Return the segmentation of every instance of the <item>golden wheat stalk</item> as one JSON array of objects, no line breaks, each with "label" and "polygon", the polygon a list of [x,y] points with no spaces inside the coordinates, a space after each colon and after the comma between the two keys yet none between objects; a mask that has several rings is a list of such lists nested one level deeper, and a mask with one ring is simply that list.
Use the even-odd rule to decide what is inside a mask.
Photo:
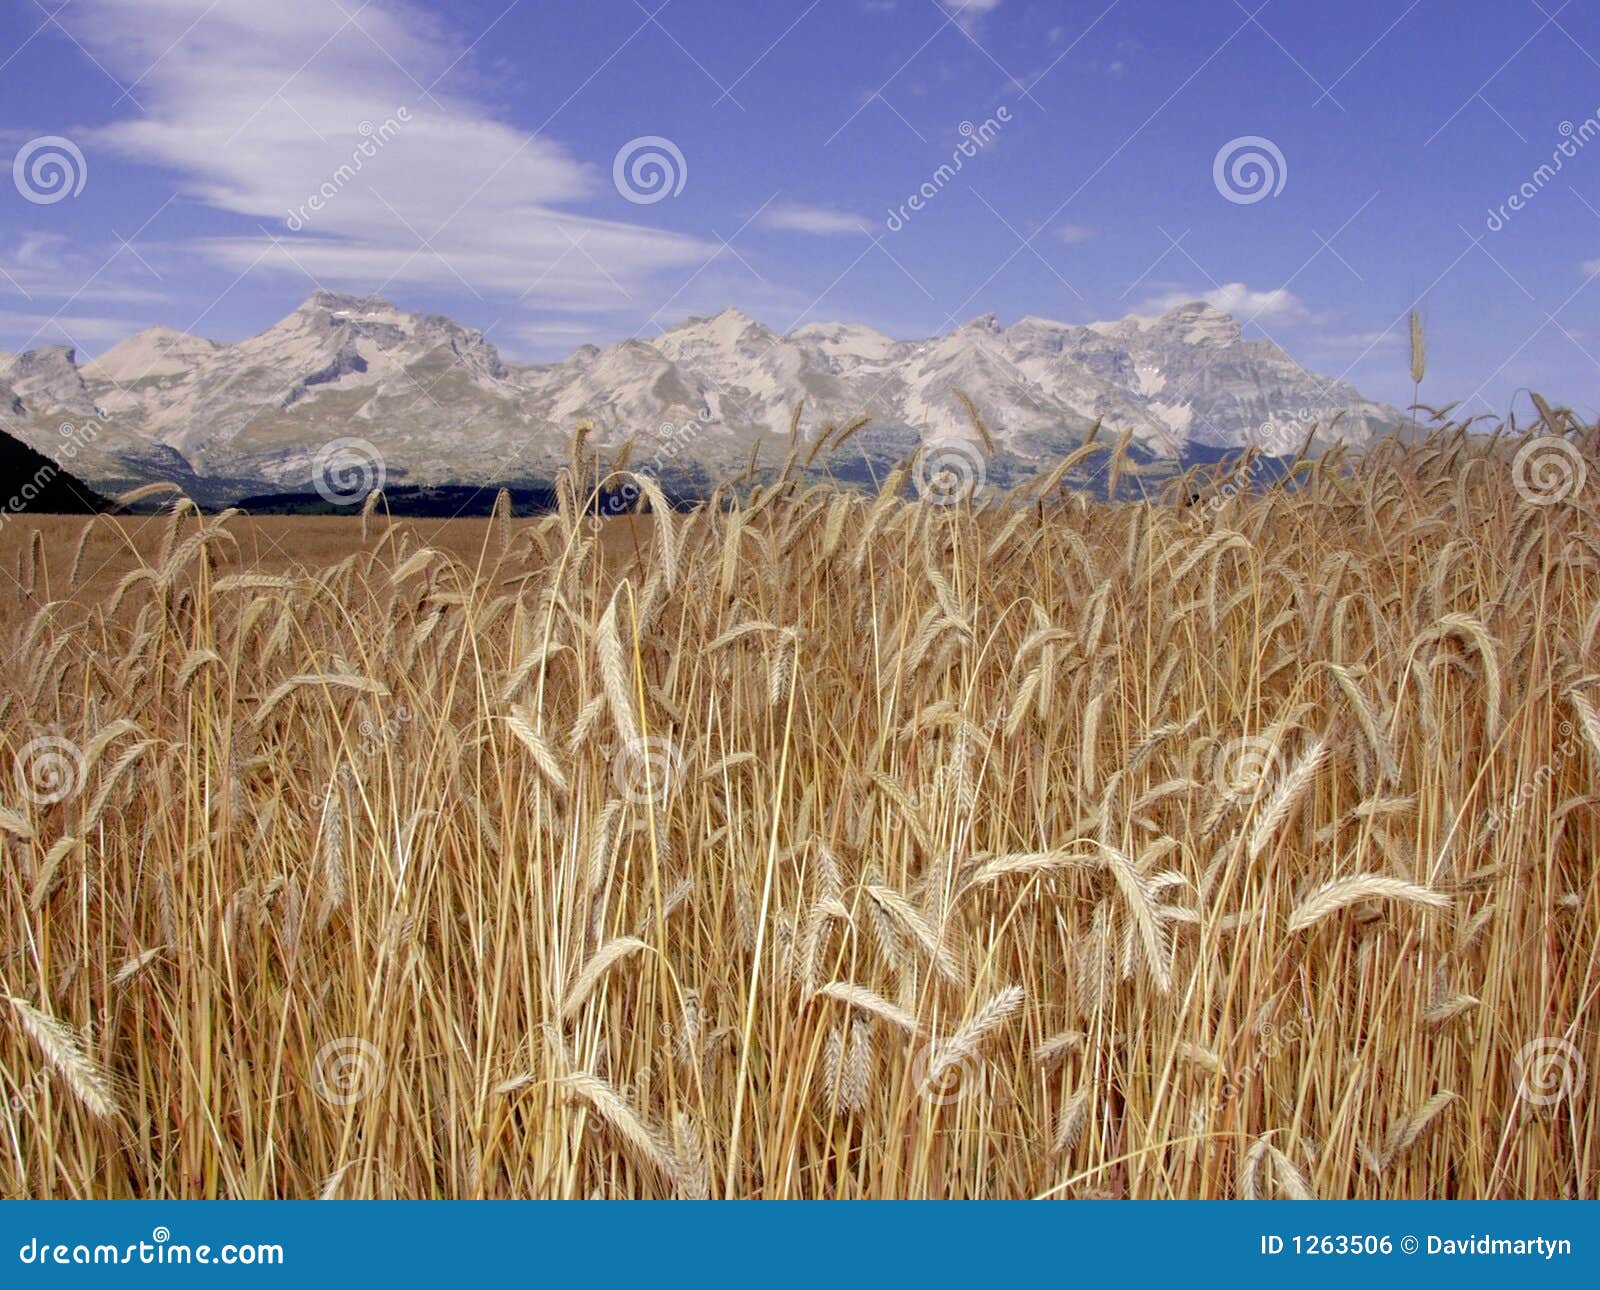
[{"label": "golden wheat stalk", "polygon": [[89,1056],[86,1038],[67,1023],[51,1015],[20,997],[8,995],[7,1000],[22,1029],[35,1043],[48,1064],[60,1077],[79,1104],[92,1116],[103,1121],[115,1121],[119,1114],[111,1076]]},{"label": "golden wheat stalk", "polygon": [[617,622],[619,603],[628,588],[624,582],[614,592],[599,622],[596,634],[596,652],[606,701],[619,734],[625,744],[633,745],[639,740],[639,730],[634,711],[629,676],[632,670],[628,664],[620,636]]},{"label": "golden wheat stalk", "polygon": [[1379,874],[1363,874],[1330,881],[1312,893],[1293,910],[1286,929],[1290,933],[1306,930],[1343,909],[1367,901],[1384,901],[1440,910],[1450,909],[1452,902],[1448,895],[1405,880]]},{"label": "golden wheat stalk", "polygon": [[977,1012],[950,1036],[935,1047],[927,1070],[927,1081],[937,1087],[958,1063],[978,1061],[979,1045],[988,1034],[1021,1009],[1025,998],[1025,988],[1013,984],[997,992],[979,1008]]},{"label": "golden wheat stalk", "polygon": [[863,986],[845,981],[830,981],[817,990],[817,996],[836,1000],[886,1023],[908,1035],[915,1037],[921,1033],[921,1026],[910,1013]]},{"label": "golden wheat stalk", "polygon": [[505,720],[513,733],[529,751],[541,774],[558,794],[564,796],[568,790],[567,780],[559,760],[547,739],[536,729],[533,716],[529,710],[514,708]]}]

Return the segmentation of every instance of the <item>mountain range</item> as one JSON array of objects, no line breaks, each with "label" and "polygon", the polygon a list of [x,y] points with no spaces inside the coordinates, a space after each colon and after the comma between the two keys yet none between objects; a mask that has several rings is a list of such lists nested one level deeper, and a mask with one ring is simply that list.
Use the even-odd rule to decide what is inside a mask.
[{"label": "mountain range", "polygon": [[565,459],[574,428],[587,420],[596,446],[615,447],[634,438],[633,463],[688,486],[741,470],[758,443],[767,466],[782,461],[792,409],[804,399],[803,435],[869,415],[872,422],[840,451],[855,467],[887,465],[923,441],[975,436],[967,399],[984,422],[1010,475],[1047,466],[1079,444],[1098,421],[1112,435],[1129,431],[1146,457],[1179,461],[1195,451],[1258,445],[1290,453],[1316,423],[1319,441],[1359,444],[1403,425],[1397,409],[1365,399],[1351,384],[1311,373],[1269,340],[1246,340],[1233,316],[1198,301],[1155,315],[1078,326],[1030,316],[1005,327],[989,314],[928,340],[898,341],[855,323],[813,323],[781,334],[735,309],[687,320],[652,338],[579,348],[559,363],[509,364],[482,334],[441,316],[405,312],[384,300],[317,291],[282,321],[247,339],[227,344],[158,326],[141,331],[86,363],[63,344],[0,356],[0,428],[47,455],[68,425],[92,420],[96,431],[73,458],[73,470],[102,492],[172,479],[205,504],[220,504],[252,493],[307,491],[320,450],[334,439],[362,439],[380,455],[389,485],[546,483]]}]

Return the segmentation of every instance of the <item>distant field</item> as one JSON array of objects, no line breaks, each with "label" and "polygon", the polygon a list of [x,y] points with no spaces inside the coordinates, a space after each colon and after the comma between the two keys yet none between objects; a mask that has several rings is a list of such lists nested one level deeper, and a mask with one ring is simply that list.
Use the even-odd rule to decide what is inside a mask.
[{"label": "distant field", "polygon": [[[157,563],[167,529],[165,516],[97,517],[40,515],[12,517],[0,530],[0,567],[8,575],[2,582],[24,592],[0,595],[0,624],[8,631],[53,598],[67,601],[78,612],[105,601],[123,577],[136,568]],[[363,548],[361,519],[348,515],[336,517],[304,516],[236,517],[225,526],[234,541],[209,547],[217,573],[249,571],[271,574],[300,574],[326,567]],[[396,521],[393,527],[412,533],[414,541],[440,549],[465,562],[474,562],[483,548],[491,522],[487,519],[411,519]],[[634,520],[606,520],[605,529],[617,535],[606,540],[626,543],[631,526],[649,526],[647,516]],[[40,533],[38,569],[28,576],[28,551],[34,531]],[[369,520],[371,533],[381,532],[386,523],[381,517]]]},{"label": "distant field", "polygon": [[1099,504],[1035,483],[997,504],[915,502],[819,487],[756,491],[737,507],[589,522],[575,493],[558,514],[525,520],[239,519],[14,520],[0,534],[7,667],[0,676],[0,1193],[41,1196],[1588,1197],[1600,1183],[1600,506],[1600,438],[1593,430],[1512,447],[1460,434],[1296,463],[1292,492],[1252,477],[1247,460],[1185,505]]}]

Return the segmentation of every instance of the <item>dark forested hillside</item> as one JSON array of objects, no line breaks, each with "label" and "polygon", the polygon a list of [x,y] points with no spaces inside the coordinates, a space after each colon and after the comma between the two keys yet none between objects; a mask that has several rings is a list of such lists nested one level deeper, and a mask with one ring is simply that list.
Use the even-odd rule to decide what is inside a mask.
[{"label": "dark forested hillside", "polygon": [[111,510],[113,504],[51,460],[10,435],[0,432],[0,518],[22,512],[87,514]]}]

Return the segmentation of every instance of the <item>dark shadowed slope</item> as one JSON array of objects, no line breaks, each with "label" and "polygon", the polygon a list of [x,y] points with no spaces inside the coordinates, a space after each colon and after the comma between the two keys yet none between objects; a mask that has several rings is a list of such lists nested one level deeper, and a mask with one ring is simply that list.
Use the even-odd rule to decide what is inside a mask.
[{"label": "dark shadowed slope", "polygon": [[51,460],[10,435],[0,431],[0,519],[22,512],[86,514],[113,510],[113,504]]}]

